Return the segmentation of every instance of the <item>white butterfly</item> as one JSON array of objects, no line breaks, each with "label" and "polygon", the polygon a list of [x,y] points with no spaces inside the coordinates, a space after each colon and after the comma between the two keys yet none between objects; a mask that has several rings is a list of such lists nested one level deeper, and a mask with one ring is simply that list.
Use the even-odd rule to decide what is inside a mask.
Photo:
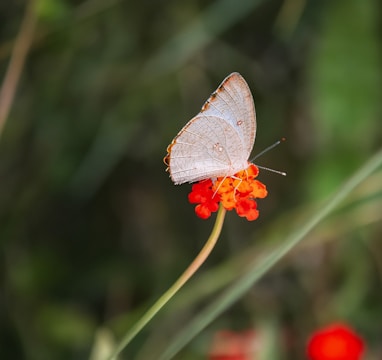
[{"label": "white butterfly", "polygon": [[175,184],[181,184],[187,182],[193,182],[205,179],[218,177],[231,176],[240,171],[246,169],[249,165],[248,159],[253,148],[256,132],[256,117],[253,98],[247,83],[239,73],[235,72],[225,78],[221,84],[205,103],[199,113],[185,125],[167,148],[168,153],[164,160],[167,165],[171,178]]}]

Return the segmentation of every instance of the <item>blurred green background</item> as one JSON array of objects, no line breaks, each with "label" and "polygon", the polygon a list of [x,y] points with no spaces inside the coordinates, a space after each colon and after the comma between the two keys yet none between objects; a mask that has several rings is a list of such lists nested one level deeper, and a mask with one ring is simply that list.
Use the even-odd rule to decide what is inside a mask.
[{"label": "blurred green background", "polygon": [[[8,94],[12,91],[4,85],[11,58],[19,38],[29,49],[0,140],[0,235],[1,242],[0,319],[0,352],[3,359],[89,359],[97,330],[110,329],[117,340],[173,282],[189,264],[206,241],[215,219],[199,220],[187,200],[191,185],[173,186],[162,160],[173,137],[198,110],[227,74],[237,70],[245,77],[254,95],[257,115],[257,137],[253,155],[285,135],[287,142],[258,159],[257,164],[288,172],[287,178],[262,171],[259,179],[267,185],[269,196],[259,201],[260,219],[251,223],[229,212],[218,244],[210,258],[188,285],[123,353],[122,359],[155,359],[161,348],[257,256],[277,246],[290,230],[302,225],[306,215],[314,210],[382,145],[382,60],[382,4],[376,0],[216,0],[212,1],[38,0],[28,13],[26,1],[0,3],[0,61],[3,91]],[[367,359],[382,359],[382,172],[370,177],[343,205],[246,294],[183,349],[178,359],[206,359],[214,332],[223,329],[240,330],[252,328],[266,336],[274,351],[267,359],[305,359],[305,344],[309,334],[321,325],[340,319],[351,324],[364,337],[368,347]],[[35,23],[34,29],[21,33],[24,17]]]}]

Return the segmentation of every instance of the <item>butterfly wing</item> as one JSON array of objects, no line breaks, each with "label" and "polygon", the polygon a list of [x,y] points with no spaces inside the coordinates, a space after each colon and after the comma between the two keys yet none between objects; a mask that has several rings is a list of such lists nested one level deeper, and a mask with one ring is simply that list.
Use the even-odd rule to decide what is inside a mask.
[{"label": "butterfly wing", "polygon": [[245,151],[240,137],[224,119],[218,117],[208,116],[201,114],[192,119],[182,130],[180,134],[168,148],[169,154],[168,164],[171,177],[176,184],[198,181],[204,179],[232,175],[238,171],[247,167],[247,159],[242,156]]},{"label": "butterfly wing", "polygon": [[254,103],[252,95],[248,85],[244,79],[239,73],[235,72],[226,77],[218,88],[210,97],[203,106],[201,112],[202,113],[207,116],[215,116],[223,118],[235,129],[242,139],[246,153],[244,156],[248,159],[253,148],[256,132],[256,117]]},{"label": "butterfly wing", "polygon": [[198,181],[204,179],[232,175],[248,166],[248,159],[253,146],[256,129],[256,120],[253,99],[247,84],[240,74],[234,73],[227,77],[202,107],[201,112],[186,124],[168,147],[168,153],[165,160],[168,165],[172,180],[177,184]]}]

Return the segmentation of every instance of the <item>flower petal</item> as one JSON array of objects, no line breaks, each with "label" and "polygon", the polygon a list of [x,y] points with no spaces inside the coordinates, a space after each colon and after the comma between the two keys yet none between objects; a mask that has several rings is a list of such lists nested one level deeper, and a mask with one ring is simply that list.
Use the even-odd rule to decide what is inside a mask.
[{"label": "flower petal", "polygon": [[360,360],[364,349],[364,343],[361,337],[358,336],[354,331],[344,324],[333,324],[314,333],[308,343],[307,352],[310,360]]}]

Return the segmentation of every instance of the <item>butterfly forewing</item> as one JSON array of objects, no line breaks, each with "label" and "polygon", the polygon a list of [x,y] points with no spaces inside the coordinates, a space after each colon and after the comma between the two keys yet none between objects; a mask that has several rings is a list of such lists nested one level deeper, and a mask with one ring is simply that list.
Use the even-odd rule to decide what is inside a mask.
[{"label": "butterfly forewing", "polygon": [[255,138],[256,130],[256,120],[255,109],[252,95],[247,83],[239,73],[233,73],[228,76],[206,102],[203,107],[201,112],[206,115],[214,115],[224,118],[238,133],[242,139],[247,153],[242,155],[248,159],[252,150]]},{"label": "butterfly forewing", "polygon": [[177,184],[198,181],[204,179],[232,175],[248,166],[248,159],[254,143],[256,128],[255,110],[251,93],[247,84],[240,74],[234,73],[227,77],[207,101],[202,108],[201,112],[186,124],[168,147],[168,154],[166,158],[172,180]]}]

